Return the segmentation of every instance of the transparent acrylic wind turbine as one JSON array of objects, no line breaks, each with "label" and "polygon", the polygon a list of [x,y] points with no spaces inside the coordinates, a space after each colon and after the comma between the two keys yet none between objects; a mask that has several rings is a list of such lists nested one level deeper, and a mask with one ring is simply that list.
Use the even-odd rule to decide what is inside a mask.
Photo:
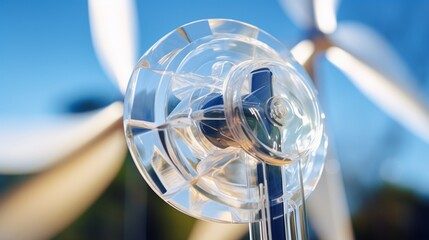
[{"label": "transparent acrylic wind turbine", "polygon": [[191,216],[205,220],[230,223],[250,223],[251,238],[276,239],[306,238],[305,223],[305,198],[311,193],[318,181],[323,167],[327,143],[324,132],[324,116],[320,108],[311,82],[301,67],[294,61],[286,48],[274,38],[254,26],[231,20],[210,19],[198,21],[180,27],[166,35],[145,53],[136,67],[130,81],[125,99],[124,123],[127,141],[135,162],[146,181],[159,196],[175,208]]}]

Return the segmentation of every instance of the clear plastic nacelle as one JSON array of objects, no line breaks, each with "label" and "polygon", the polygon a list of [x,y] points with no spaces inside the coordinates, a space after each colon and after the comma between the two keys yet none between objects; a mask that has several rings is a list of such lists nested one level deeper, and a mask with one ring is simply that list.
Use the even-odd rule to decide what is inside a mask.
[{"label": "clear plastic nacelle", "polygon": [[287,209],[296,209],[314,188],[320,176],[326,151],[323,120],[324,116],[319,107],[311,81],[299,65],[294,61],[285,47],[272,37],[256,27],[235,21],[214,19],[198,21],[178,28],[165,36],[144,54],[134,71],[126,94],[124,119],[127,141],[135,162],[144,178],[159,196],[173,206],[189,215],[202,219],[224,222],[246,223],[261,221],[264,208],[280,204]]}]

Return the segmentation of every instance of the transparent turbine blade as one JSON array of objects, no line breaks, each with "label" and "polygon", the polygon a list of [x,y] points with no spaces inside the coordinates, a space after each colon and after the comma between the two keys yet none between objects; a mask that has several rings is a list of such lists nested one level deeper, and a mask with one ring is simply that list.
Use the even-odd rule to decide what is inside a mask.
[{"label": "transparent turbine blade", "polygon": [[92,39],[97,56],[108,76],[116,82],[122,93],[125,92],[129,79],[136,62],[136,44],[137,34],[136,21],[137,17],[135,4],[133,0],[89,0],[88,4],[89,8],[89,15]]},{"label": "transparent turbine blade", "polygon": [[356,87],[361,90],[364,94],[383,110],[393,118],[416,135],[420,137],[427,142],[429,142],[429,113],[428,109],[421,100],[416,97],[416,93],[411,91],[404,87],[392,81],[382,74],[362,61],[341,48],[333,47],[327,50],[327,59],[331,62],[347,75]]},{"label": "transparent turbine blade", "polygon": [[[58,165],[30,178],[7,193],[0,199],[0,239],[50,239],[72,223],[97,199],[117,174],[125,158],[126,148],[121,127],[115,127],[104,134],[102,139],[87,145],[82,151],[77,152]],[[118,122],[115,126],[122,125]]]}]

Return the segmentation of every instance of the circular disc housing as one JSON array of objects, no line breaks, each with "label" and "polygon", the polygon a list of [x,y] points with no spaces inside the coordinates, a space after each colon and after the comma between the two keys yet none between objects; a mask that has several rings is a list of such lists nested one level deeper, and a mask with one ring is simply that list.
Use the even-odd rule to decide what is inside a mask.
[{"label": "circular disc housing", "polygon": [[271,204],[281,204],[286,201],[295,201],[299,206],[301,199],[298,169],[301,166],[305,197],[313,190],[320,176],[326,152],[322,112],[319,107],[311,82],[301,67],[294,61],[285,47],[272,37],[256,27],[232,20],[211,19],[194,22],[180,27],[166,35],[143,55],[134,71],[126,93],[124,120],[127,141],[134,160],[145,180],[160,197],[173,206],[191,216],[208,220],[243,223],[260,220],[261,198],[258,176],[258,165],[269,164],[279,168],[286,183],[283,196]]}]

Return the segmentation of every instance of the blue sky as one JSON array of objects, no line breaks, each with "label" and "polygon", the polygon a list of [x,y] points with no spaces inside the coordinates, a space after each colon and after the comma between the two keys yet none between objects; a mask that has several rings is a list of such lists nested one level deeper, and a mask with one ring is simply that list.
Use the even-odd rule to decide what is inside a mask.
[{"label": "blue sky", "polygon": [[[3,86],[0,90],[0,116],[8,117],[17,115],[21,116],[55,114],[63,112],[67,105],[81,97],[95,96],[106,101],[111,101],[117,97],[116,87],[109,81],[99,65],[92,47],[89,27],[87,1],[44,1],[0,0],[0,80]],[[161,37],[178,26],[197,19],[206,18],[234,18],[258,25],[287,42],[297,42],[297,29],[282,31],[293,26],[284,14],[276,1],[268,1],[268,4],[262,4],[262,1],[246,1],[246,7],[236,1],[138,1],[138,6],[140,41],[139,56]]]},{"label": "blue sky", "polygon": [[[86,1],[62,1],[46,0],[42,1],[0,0],[0,81],[3,86],[0,90],[0,117],[55,114],[63,112],[67,105],[78,99],[94,96],[107,102],[119,97],[115,87],[107,78],[98,63],[91,44]],[[163,35],[182,24],[202,18],[232,18],[253,24],[267,31],[290,47],[303,37],[301,32],[284,13],[277,0],[254,0],[240,1],[216,0],[196,1],[188,0],[176,1],[161,0],[157,1],[137,1],[140,39],[138,52],[139,56]],[[394,46],[396,50],[418,77],[419,81],[428,85],[427,57],[422,48],[425,44],[429,31],[425,24],[418,24],[429,11],[429,3],[415,0],[413,5],[405,1],[349,1],[341,2],[338,14],[339,20],[354,20],[371,25]]]},{"label": "blue sky", "polygon": [[56,114],[63,111],[64,105],[68,104],[73,101],[76,96],[97,95],[103,98],[116,93],[115,87],[106,78],[98,63],[92,48],[88,23],[87,4],[83,1],[40,1],[6,1],[2,0],[0,10],[0,66],[0,80],[3,86],[0,90],[0,114],[7,117],[19,115],[26,116]]}]

